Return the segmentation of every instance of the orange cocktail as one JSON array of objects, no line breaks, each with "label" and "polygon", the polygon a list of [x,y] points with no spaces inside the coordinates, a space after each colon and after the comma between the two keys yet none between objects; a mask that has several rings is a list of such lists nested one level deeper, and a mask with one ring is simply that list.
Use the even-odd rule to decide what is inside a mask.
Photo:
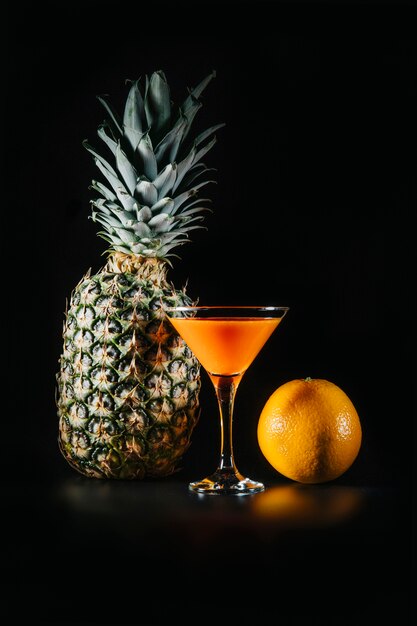
[{"label": "orange cocktail", "polygon": [[210,375],[227,376],[242,374],[246,371],[267,340],[283,318],[228,318],[224,317],[214,318],[203,318],[183,317],[170,319],[173,325]]}]

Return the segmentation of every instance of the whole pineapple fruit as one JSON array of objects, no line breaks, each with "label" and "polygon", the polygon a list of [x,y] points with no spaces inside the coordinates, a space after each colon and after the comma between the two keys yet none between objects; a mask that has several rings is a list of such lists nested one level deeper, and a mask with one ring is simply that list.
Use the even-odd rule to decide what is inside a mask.
[{"label": "whole pineapple fruit", "polygon": [[200,161],[216,142],[215,131],[224,124],[218,124],[191,138],[189,131],[195,116],[201,105],[200,96],[215,74],[210,74],[190,91],[180,107],[171,102],[170,90],[163,72],[158,71],[131,83],[121,118],[106,97],[98,96],[108,115],[97,133],[107,152],[105,158],[85,140],[84,146],[92,154],[105,182],[92,181],[91,188],[101,196],[92,200],[92,219],[103,227],[98,234],[109,243],[107,263],[95,274],[87,273],[73,291],[65,316],[63,336],[64,344],[57,381],[57,399],[60,450],[71,466],[86,476],[100,478],[137,479],[169,475],[178,469],[179,461],[190,444],[192,432],[199,418],[200,367],[197,360],[167,320],[164,311],[165,306],[192,304],[185,290],[178,290],[166,280],[173,249],[187,242],[190,230],[198,228],[208,200],[197,198],[198,190],[213,181],[206,176],[211,170]]}]

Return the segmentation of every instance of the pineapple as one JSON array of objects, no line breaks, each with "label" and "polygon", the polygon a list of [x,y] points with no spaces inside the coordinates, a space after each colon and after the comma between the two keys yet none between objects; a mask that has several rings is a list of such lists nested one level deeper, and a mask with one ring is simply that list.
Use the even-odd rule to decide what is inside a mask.
[{"label": "pineapple", "polygon": [[198,190],[212,181],[209,168],[200,161],[216,142],[215,131],[224,125],[219,123],[191,138],[190,127],[201,104],[200,95],[216,74],[212,73],[190,91],[181,106],[173,105],[165,74],[157,70],[149,77],[130,82],[122,118],[104,95],[98,97],[106,112],[106,119],[98,128],[98,136],[105,146],[105,157],[85,140],[82,144],[92,155],[105,182],[93,181],[90,188],[100,196],[92,200],[92,219],[102,227],[98,234],[108,243],[107,262],[95,275],[88,271],[73,291],[65,315],[63,335],[64,344],[57,375],[57,408],[59,420],[59,448],[69,464],[84,475],[97,478],[138,479],[167,476],[178,470],[180,460],[190,444],[192,432],[199,419],[200,366],[197,360],[167,320],[164,311],[165,306],[193,304],[185,289],[178,290],[166,279],[174,249],[189,241],[189,231],[199,227],[209,199],[198,198]]}]

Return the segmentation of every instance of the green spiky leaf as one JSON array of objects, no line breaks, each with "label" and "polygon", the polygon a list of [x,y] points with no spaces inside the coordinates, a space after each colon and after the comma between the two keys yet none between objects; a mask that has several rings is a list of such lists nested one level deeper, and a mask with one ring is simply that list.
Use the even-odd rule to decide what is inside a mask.
[{"label": "green spiky leaf", "polygon": [[138,178],[138,175],[135,169],[121,148],[119,143],[116,150],[116,163],[118,172],[120,173],[125,184],[130,193],[133,195],[135,190]]},{"label": "green spiky leaf", "polygon": [[138,135],[143,133],[144,109],[144,101],[140,90],[138,81],[134,81],[131,86],[126,102],[124,111],[123,122],[123,126],[131,130]]},{"label": "green spiky leaf", "polygon": [[114,140],[117,141],[123,135],[122,124],[119,116],[113,107],[111,103],[107,101],[107,96],[102,95],[97,97],[100,102],[104,107],[109,115],[108,125],[113,135]]},{"label": "green spiky leaf", "polygon": [[214,71],[193,87],[179,108],[172,103],[168,84],[164,73],[160,70],[151,75],[131,82],[121,118],[106,96],[97,96],[108,116],[98,128],[97,134],[106,147],[107,152],[104,156],[85,140],[84,147],[93,155],[95,164],[109,185],[93,180],[90,188],[96,191],[100,197],[92,201],[92,219],[105,227],[99,234],[110,243],[110,249],[163,258],[174,256],[171,251],[174,247],[185,244],[191,230],[202,227],[199,223],[203,218],[202,213],[209,210],[205,205],[209,199],[200,200],[196,197],[200,188],[214,181],[212,176],[209,180],[207,174],[215,170],[200,162],[217,141],[214,133],[225,124],[213,125],[187,140],[188,148],[185,142],[197,113],[202,108],[201,95],[214,76]]},{"label": "green spiky leaf", "polygon": [[163,71],[158,71],[153,73],[149,81],[145,99],[145,108],[147,123],[151,130],[152,136],[156,139],[167,127],[171,118],[171,106],[170,91]]}]

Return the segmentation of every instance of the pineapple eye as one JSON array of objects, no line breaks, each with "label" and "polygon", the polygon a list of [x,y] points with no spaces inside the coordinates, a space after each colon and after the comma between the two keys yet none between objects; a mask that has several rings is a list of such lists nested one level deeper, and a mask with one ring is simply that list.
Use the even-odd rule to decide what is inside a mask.
[{"label": "pineapple eye", "polygon": [[111,360],[116,359],[119,354],[119,352],[116,347],[112,344],[102,344],[98,342],[92,347],[92,354],[95,359],[100,361]]},{"label": "pineapple eye", "polygon": [[123,302],[118,298],[111,296],[100,296],[95,302],[95,307],[100,315],[105,315],[113,313],[117,313],[118,310],[123,307]]},{"label": "pineapple eye", "polygon": [[132,306],[128,306],[120,313],[119,318],[121,320],[126,321],[133,324],[137,324],[139,322],[145,322],[149,320],[149,312],[146,310],[138,309]]},{"label": "pineapple eye", "polygon": [[117,334],[121,332],[122,331],[122,327],[119,322],[113,319],[112,319],[108,321],[107,329],[110,334]]},{"label": "pineapple eye", "polygon": [[119,371],[123,373],[127,373],[134,377],[137,377],[146,374],[147,370],[146,364],[142,362],[138,356],[133,358],[126,358],[120,361],[118,367]]},{"label": "pineapple eye", "polygon": [[95,359],[100,359],[103,357],[104,351],[104,346],[101,345],[101,343],[96,343],[92,350],[91,349],[91,353]]},{"label": "pineapple eye", "polygon": [[88,377],[84,376],[77,376],[74,378],[75,386],[78,392],[84,392],[88,391],[92,388],[92,384]]},{"label": "pineapple eye", "polygon": [[139,310],[135,307],[130,307],[124,311],[120,317],[124,320],[129,321],[148,321],[150,317],[149,311],[145,309],[139,309]]},{"label": "pineapple eye", "polygon": [[106,354],[108,358],[112,360],[116,358],[119,354],[119,352],[117,348],[112,344],[110,344],[105,347]]},{"label": "pineapple eye", "polygon": [[76,351],[76,347],[72,339],[67,339],[64,344],[64,351],[67,352],[71,353]]},{"label": "pineapple eye", "polygon": [[96,384],[103,384],[115,382],[117,380],[117,376],[115,372],[110,368],[95,367],[91,372],[91,377],[92,381]]},{"label": "pineapple eye", "polygon": [[112,274],[106,274],[101,277],[102,282],[106,285],[110,283],[118,282],[117,281],[117,275],[115,275],[111,273]]},{"label": "pineapple eye", "polygon": [[73,445],[85,449],[88,447],[88,443],[89,443],[87,436],[83,433],[79,432],[74,432],[73,434],[72,441]]},{"label": "pineapple eye", "polygon": [[101,319],[97,319],[93,324],[92,329],[95,334],[117,334],[122,331],[122,327],[116,320],[112,319],[105,320]]},{"label": "pineapple eye", "polygon": [[186,402],[188,394],[186,385],[183,383],[179,383],[173,387],[172,393],[172,397],[176,399],[182,398],[183,401]]},{"label": "pineapple eye", "polygon": [[132,359],[124,359],[120,361],[118,366],[118,370],[123,373],[128,373],[130,370],[132,366]]},{"label": "pineapple eye", "polygon": [[93,324],[92,329],[95,334],[99,334],[103,332],[105,327],[104,321],[101,319],[99,319]]},{"label": "pineapple eye", "polygon": [[149,304],[149,309],[152,311],[161,311],[163,310],[161,298],[155,298],[151,300]]},{"label": "pineapple eye", "polygon": [[175,297],[169,296],[162,296],[161,301],[163,308],[177,306],[181,305],[181,302],[178,302]]},{"label": "pineapple eye", "polygon": [[134,298],[138,296],[141,292],[140,288],[136,286],[132,287],[124,293],[124,296],[127,298]]},{"label": "pineapple eye", "polygon": [[63,373],[70,376],[73,375],[74,371],[72,366],[70,362],[66,361],[62,368]]},{"label": "pineapple eye", "polygon": [[139,401],[143,401],[146,397],[146,393],[144,389],[139,385],[132,382],[125,382],[127,383],[122,383],[115,388],[114,392],[114,396],[120,400],[130,400],[133,404]]},{"label": "pineapple eye", "polygon": [[149,342],[140,332],[136,332],[132,331],[124,334],[118,339],[118,343],[120,343],[120,346],[126,350],[133,349],[141,351],[149,346]]},{"label": "pineapple eye", "polygon": [[100,400],[100,396],[99,392],[89,395],[87,399],[88,404],[93,407],[93,408],[99,404]]},{"label": "pineapple eye", "polygon": [[182,374],[187,374],[187,367],[185,363],[182,359],[175,359],[170,363],[168,367],[168,371],[173,374],[184,375]]},{"label": "pineapple eye", "polygon": [[182,430],[186,430],[188,426],[188,418],[185,412],[184,411],[180,411],[175,413],[171,419],[171,424],[172,422],[173,426]]},{"label": "pineapple eye", "polygon": [[100,433],[100,429],[101,419],[98,417],[93,417],[88,423],[88,428],[89,432],[94,434],[95,435],[99,434]]},{"label": "pineapple eye", "polygon": [[87,419],[89,415],[87,407],[82,403],[76,402],[71,408],[71,412],[73,416],[79,419]]},{"label": "pineapple eye", "polygon": [[133,436],[132,435],[126,436],[122,446],[123,451],[129,454],[134,454],[138,456],[142,456],[146,452],[146,448],[143,441],[138,437],[138,433]]},{"label": "pineapple eye", "polygon": [[186,346],[185,344],[183,353],[185,358],[190,359],[193,355],[191,351],[188,347],[187,344]]},{"label": "pineapple eye", "polygon": [[165,347],[161,346],[156,346],[148,350],[146,354],[146,360],[154,364],[170,361],[171,355]]},{"label": "pineapple eye", "polygon": [[162,324],[158,321],[156,320],[152,320],[146,327],[146,330],[147,334],[154,335],[156,335],[161,325]]},{"label": "pineapple eye", "polygon": [[103,407],[109,410],[112,410],[114,407],[114,403],[110,395],[103,393],[102,396],[102,403]]},{"label": "pineapple eye", "polygon": [[77,305],[79,304],[81,300],[81,296],[79,292],[78,291],[74,293],[73,294],[71,298],[71,305]]},{"label": "pineapple eye", "polygon": [[95,303],[96,308],[105,310],[109,305],[110,299],[110,298],[106,296],[102,296],[98,298]]},{"label": "pineapple eye", "polygon": [[83,338],[86,345],[87,345],[91,344],[94,340],[94,338],[93,334],[89,331],[85,331]]},{"label": "pineapple eye", "polygon": [[94,411],[99,412],[108,411],[114,409],[114,403],[112,399],[108,394],[99,392],[95,392],[88,396],[87,401]]},{"label": "pineapple eye", "polygon": [[146,327],[146,333],[151,336],[153,341],[161,344],[165,343],[166,339],[170,336],[172,332],[172,328],[168,323],[163,320],[159,319],[155,319],[149,323]]},{"label": "pineapple eye", "polygon": [[95,317],[95,313],[93,308],[89,306],[80,306],[76,312],[76,318],[77,322],[80,327],[90,327],[92,322]]},{"label": "pineapple eye", "polygon": [[116,275],[116,280],[119,285],[123,286],[127,286],[131,283],[130,282],[123,273],[121,273]]},{"label": "pineapple eye", "polygon": [[148,299],[148,300],[152,297],[153,293],[153,291],[149,289],[148,289],[142,285],[141,288],[141,295],[143,299]]},{"label": "pineapple eye", "polygon": [[195,367],[190,367],[188,370],[188,374],[187,378],[189,381],[193,381],[197,380],[199,376],[199,372],[197,368]]},{"label": "pineapple eye", "polygon": [[154,392],[158,393],[158,395],[162,396],[168,393],[171,387],[171,382],[169,378],[164,374],[152,374],[146,378],[145,384],[147,388]]},{"label": "pineapple eye", "polygon": [[81,358],[81,362],[83,366],[83,367],[87,368],[91,366],[93,362],[93,361],[89,354],[87,353],[83,353]]},{"label": "pineapple eye", "polygon": [[131,307],[129,307],[120,313],[120,319],[124,321],[131,321],[131,320],[133,316],[134,309]]},{"label": "pineapple eye", "polygon": [[170,429],[159,426],[152,429],[149,434],[148,439],[149,441],[158,447],[164,448],[166,447],[170,447],[174,445],[173,437]]},{"label": "pineapple eye", "polygon": [[152,414],[158,415],[159,418],[163,418],[167,419],[171,417],[175,410],[173,403],[167,398],[159,398],[151,400],[148,404],[148,408]]},{"label": "pineapple eye", "polygon": [[94,341],[94,337],[90,330],[83,331],[80,328],[74,336],[74,342],[77,347],[81,348],[85,348],[91,345]]},{"label": "pineapple eye", "polygon": [[135,339],[134,334],[133,332],[129,332],[120,337],[118,341],[119,345],[124,349],[128,349],[132,347],[133,347]]},{"label": "pineapple eye", "polygon": [[62,433],[64,436],[65,441],[68,442],[68,435],[72,432],[72,428],[69,421],[67,416],[63,414],[62,419]]},{"label": "pineapple eye", "polygon": [[144,428],[148,427],[150,423],[150,420],[147,414],[142,408],[137,408],[133,410],[124,411],[120,416],[120,420],[127,430],[131,432],[140,432]]},{"label": "pineapple eye", "polygon": [[86,458],[89,454],[89,449],[90,441],[87,435],[82,431],[74,430],[71,436],[71,444],[73,448],[74,452],[76,456]]},{"label": "pineapple eye", "polygon": [[167,344],[170,349],[174,349],[185,345],[185,342],[177,333],[173,332],[172,333],[167,342]]},{"label": "pineapple eye", "polygon": [[93,448],[91,456],[94,461],[98,464],[104,466],[111,471],[116,471],[120,468],[121,460],[119,454],[112,448],[110,448],[106,445],[99,443]]},{"label": "pineapple eye", "polygon": [[64,385],[64,395],[65,395],[67,399],[73,399],[75,394],[74,395],[74,391],[72,385],[71,385],[67,383],[67,384]]},{"label": "pineapple eye", "polygon": [[67,319],[66,325],[68,330],[74,330],[77,326],[75,318],[71,315],[69,315]]},{"label": "pineapple eye", "polygon": [[93,417],[88,424],[88,431],[95,435],[106,435],[111,436],[117,433],[117,428],[113,421],[108,418],[97,417]]},{"label": "pineapple eye", "polygon": [[190,409],[193,409],[198,407],[198,397],[196,393],[191,393],[188,399],[188,405]]},{"label": "pineapple eye", "polygon": [[130,396],[131,395],[134,388],[134,384],[132,383],[122,383],[116,387],[114,391],[115,397],[117,397],[120,401],[120,399],[124,399]]},{"label": "pineapple eye", "polygon": [[94,447],[91,456],[94,461],[98,463],[107,463],[110,455],[110,451],[108,447],[105,445],[99,444]]},{"label": "pineapple eye", "polygon": [[92,281],[86,283],[86,285],[80,290],[83,294],[85,293],[98,295],[101,293],[101,289],[100,284],[96,281],[92,280]]}]

